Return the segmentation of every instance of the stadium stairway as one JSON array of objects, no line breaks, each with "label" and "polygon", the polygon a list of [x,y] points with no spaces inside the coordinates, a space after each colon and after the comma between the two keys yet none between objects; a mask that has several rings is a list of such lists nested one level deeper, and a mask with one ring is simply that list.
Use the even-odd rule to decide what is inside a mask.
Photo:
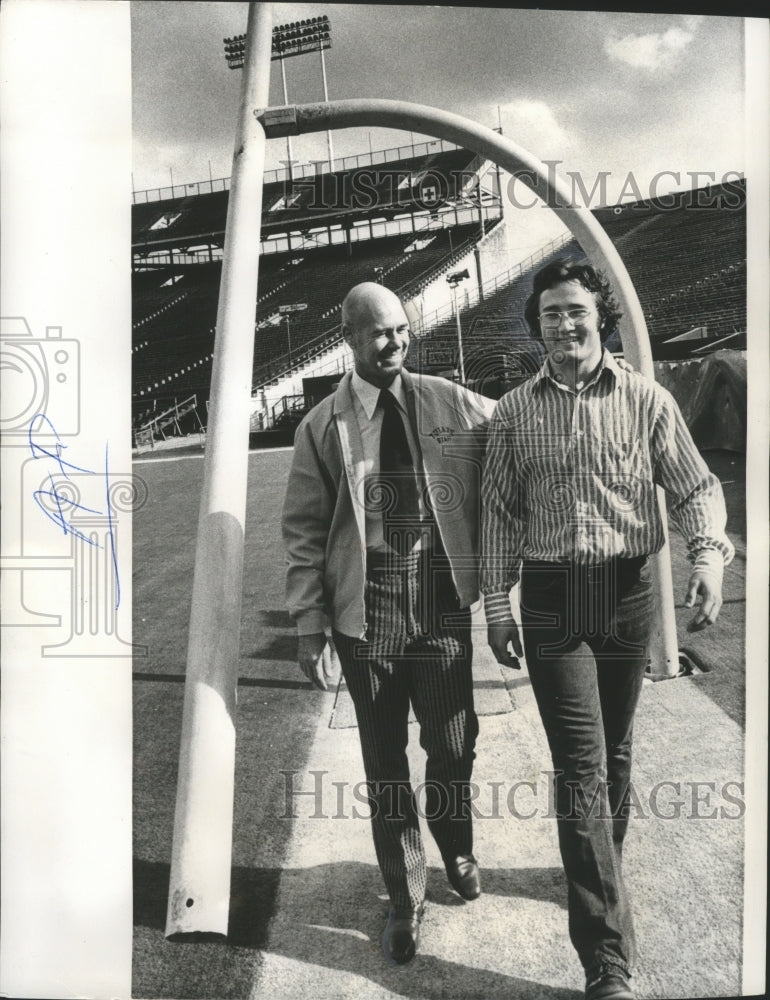
[{"label": "stadium stairway", "polygon": [[276,301],[266,305],[264,313],[258,308],[258,332],[252,381],[256,390],[273,386],[278,378],[288,385],[296,381],[296,373],[310,362],[305,374],[314,374],[319,362],[322,368],[328,352],[339,346],[341,339],[339,325],[340,291],[360,281],[375,279],[378,267],[384,280],[390,274],[389,284],[405,299],[413,297],[428,284],[437,280],[472,248],[471,234],[478,230],[474,224],[355,243],[357,257],[349,258],[344,247],[325,248],[296,253],[278,272],[282,273],[296,260],[299,266],[291,287],[283,289],[283,297],[291,297],[291,288],[297,288],[310,308],[291,324],[292,361],[287,353],[288,335],[285,327],[271,324],[278,316]]},{"label": "stadium stairway", "polygon": [[341,375],[352,366],[352,356],[349,346],[343,341],[332,345],[300,366],[272,382],[258,388],[253,396],[254,408],[253,413],[260,412],[269,414],[270,426],[274,409],[284,399],[303,395],[303,379],[337,373]]}]

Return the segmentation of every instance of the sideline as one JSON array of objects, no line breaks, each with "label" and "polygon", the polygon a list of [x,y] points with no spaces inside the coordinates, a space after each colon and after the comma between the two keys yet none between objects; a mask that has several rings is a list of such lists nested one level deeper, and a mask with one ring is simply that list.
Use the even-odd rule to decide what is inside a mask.
[{"label": "sideline", "polygon": [[[205,457],[205,452],[201,451],[200,453],[190,453],[183,455],[154,458],[132,458],[132,464],[143,464],[165,462],[181,461],[190,458],[199,459]],[[248,455],[293,451],[293,446],[279,446],[272,448],[249,449]]]}]

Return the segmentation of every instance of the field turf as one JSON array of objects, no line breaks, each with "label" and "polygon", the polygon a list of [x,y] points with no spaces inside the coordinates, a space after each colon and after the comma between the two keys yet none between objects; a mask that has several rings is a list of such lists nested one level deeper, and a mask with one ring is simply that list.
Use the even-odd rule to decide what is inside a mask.
[{"label": "field turf", "polygon": [[[134,515],[133,584],[135,642],[148,646],[148,656],[134,660],[134,914],[133,997],[215,998],[248,997],[257,981],[291,830],[291,821],[279,818],[285,811],[283,770],[303,770],[320,714],[329,710],[331,696],[311,691],[295,663],[295,638],[283,604],[284,557],[278,521],[292,452],[288,449],[250,454],[239,672],[232,888],[229,939],[168,942],[164,939],[190,603],[203,459],[197,451],[177,459],[169,455],[135,464],[134,471],[148,483],[148,503]],[[731,535],[738,549],[735,564],[726,577],[726,602],[719,630],[690,637],[683,628],[692,613],[682,607],[686,566],[681,538],[671,537],[680,644],[692,652],[705,672],[673,684],[696,684],[739,725],[744,719],[743,631],[746,536],[743,456],[717,451],[704,456],[724,484]]]}]

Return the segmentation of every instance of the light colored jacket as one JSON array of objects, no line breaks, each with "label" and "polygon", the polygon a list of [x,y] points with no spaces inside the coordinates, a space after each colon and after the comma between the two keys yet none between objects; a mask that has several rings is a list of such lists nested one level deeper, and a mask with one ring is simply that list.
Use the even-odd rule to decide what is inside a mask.
[{"label": "light colored jacket", "polygon": [[[287,554],[287,606],[300,635],[322,632],[329,624],[344,634],[363,639],[366,634],[364,591],[366,572],[365,510],[355,498],[357,485],[363,481],[364,457],[348,372],[334,393],[315,406],[297,428],[292,464],[283,511],[283,533]],[[480,488],[486,429],[496,401],[475,394],[442,378],[401,372],[410,419],[421,454],[420,460],[444,548],[448,556],[461,606],[468,606],[478,599],[478,563],[480,516]]]}]

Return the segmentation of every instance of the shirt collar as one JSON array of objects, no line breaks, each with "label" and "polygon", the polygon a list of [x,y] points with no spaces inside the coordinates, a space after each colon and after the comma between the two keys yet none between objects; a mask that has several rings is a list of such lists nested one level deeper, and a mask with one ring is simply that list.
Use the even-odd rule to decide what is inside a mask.
[{"label": "shirt collar", "polygon": [[[600,364],[596,374],[583,388],[596,383],[603,376],[605,371],[609,371],[616,381],[621,371],[616,361],[610,352],[603,348]],[[546,357],[545,361],[537,373],[533,377],[533,385],[540,387],[547,382],[551,382],[555,386],[562,388],[564,384],[557,381],[552,373],[548,357]]]},{"label": "shirt collar", "polygon": [[[381,390],[364,379],[354,370],[352,375],[351,386],[363,408],[368,420],[372,419],[377,406]],[[405,390],[401,376],[399,373],[387,390],[392,393],[402,410],[407,413]]]}]

